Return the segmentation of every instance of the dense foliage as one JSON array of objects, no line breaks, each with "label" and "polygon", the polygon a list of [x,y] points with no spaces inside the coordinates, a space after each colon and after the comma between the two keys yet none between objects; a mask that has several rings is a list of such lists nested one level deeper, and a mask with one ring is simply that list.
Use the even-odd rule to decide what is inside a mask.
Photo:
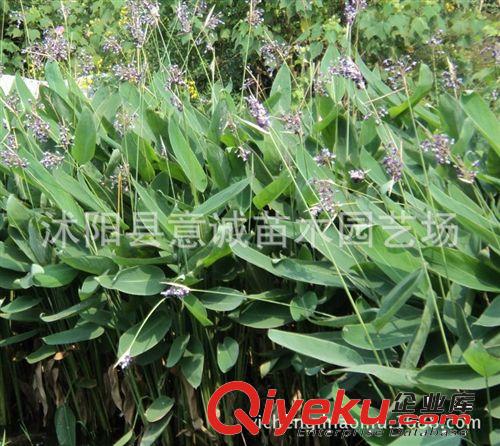
[{"label": "dense foliage", "polygon": [[[206,422],[207,399],[220,384],[234,379],[251,382],[260,390],[274,386],[284,399],[330,397],[338,387],[346,390],[349,398],[393,399],[401,390],[423,395],[437,391],[449,397],[458,390],[474,392],[473,417],[480,420],[482,429],[470,430],[463,444],[496,444],[499,440],[500,226],[498,220],[500,129],[495,113],[498,46],[494,2],[372,2],[331,2],[295,0],[205,3],[140,0],[67,2],[68,11],[61,10],[61,1],[5,1],[2,47],[6,72],[17,73],[12,91],[1,97],[0,166],[0,426],[5,427],[5,445],[23,438],[35,444],[54,432],[59,444],[234,444],[244,440],[219,437]],[[408,438],[363,437],[368,445],[410,444]],[[418,439],[414,444],[458,445],[459,437]],[[21,74],[46,80],[36,97],[27,87]],[[220,406],[224,418],[232,415],[232,401]],[[266,432],[256,441],[265,444],[275,441]],[[284,444],[305,444],[289,435]]]}]

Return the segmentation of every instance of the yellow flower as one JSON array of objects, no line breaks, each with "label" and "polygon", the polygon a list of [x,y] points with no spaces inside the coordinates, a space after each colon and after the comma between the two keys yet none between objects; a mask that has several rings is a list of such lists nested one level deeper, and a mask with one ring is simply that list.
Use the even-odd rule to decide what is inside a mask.
[{"label": "yellow flower", "polygon": [[187,83],[187,88],[191,99],[194,100],[198,99],[199,98],[199,94],[196,87],[195,82],[191,80],[188,80]]},{"label": "yellow flower", "polygon": [[445,10],[449,13],[453,12],[455,9],[455,5],[451,2],[446,2],[445,5]]},{"label": "yellow flower", "polygon": [[93,83],[93,79],[89,76],[83,76],[77,79],[77,85],[81,88],[85,90],[91,87]]}]

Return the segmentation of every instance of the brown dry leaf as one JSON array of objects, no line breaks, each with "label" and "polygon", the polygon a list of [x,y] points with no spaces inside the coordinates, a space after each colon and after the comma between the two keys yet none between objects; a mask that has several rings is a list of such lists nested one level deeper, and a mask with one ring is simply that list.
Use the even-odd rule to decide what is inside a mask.
[{"label": "brown dry leaf", "polygon": [[54,393],[56,405],[58,407],[64,404],[64,394],[61,388],[58,383],[59,372],[59,368],[58,367],[54,367],[51,372],[52,382],[52,386]]},{"label": "brown dry leaf", "polygon": [[48,405],[47,396],[44,388],[42,374],[43,373],[42,362],[39,362],[35,369],[35,373],[33,379],[33,384],[32,386],[35,393],[35,397],[37,402],[41,404],[43,409],[43,425],[46,426],[47,417],[48,411],[49,406]]},{"label": "brown dry leaf", "polygon": [[121,411],[123,411],[123,403],[122,398],[120,392],[120,385],[117,370],[111,365],[108,369],[107,373],[107,377],[109,381],[111,398],[116,407]]},{"label": "brown dry leaf", "polygon": [[124,396],[122,413],[127,424],[131,425],[133,420],[135,409],[135,403],[133,395],[129,385],[127,384],[126,380],[123,380],[121,387],[122,392]]}]

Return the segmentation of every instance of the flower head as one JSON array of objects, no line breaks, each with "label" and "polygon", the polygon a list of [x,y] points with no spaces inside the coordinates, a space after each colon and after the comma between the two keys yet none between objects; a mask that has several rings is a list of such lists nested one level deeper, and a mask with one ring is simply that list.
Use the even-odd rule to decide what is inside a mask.
[{"label": "flower head", "polygon": [[402,176],[403,167],[403,163],[400,152],[397,147],[393,144],[389,145],[391,146],[386,146],[386,155],[383,160],[383,165],[385,166],[386,172],[390,175],[392,179],[396,182],[400,180]]},{"label": "flower head", "polygon": [[421,143],[421,147],[424,152],[432,152],[435,156],[437,162],[442,165],[451,163],[450,155],[451,151],[451,147],[454,143],[454,139],[447,136],[448,135],[440,134],[432,135],[432,137],[430,140],[426,140]]},{"label": "flower head", "polygon": [[173,297],[182,298],[189,294],[190,292],[189,288],[186,287],[181,285],[172,285],[166,290],[160,293],[164,296],[167,297]]},{"label": "flower head", "polygon": [[64,160],[65,158],[64,154],[54,153],[47,151],[43,153],[43,156],[40,162],[46,169],[52,169],[60,166]]},{"label": "flower head", "polygon": [[247,103],[249,107],[249,111],[251,115],[257,122],[260,127],[265,130],[269,129],[270,125],[270,118],[268,113],[264,106],[255,98],[255,97],[251,96],[246,98]]},{"label": "flower head", "polygon": [[366,88],[366,84],[365,80],[358,67],[354,61],[348,57],[340,57],[337,64],[329,69],[330,75],[338,75],[353,81],[358,89],[362,89]]},{"label": "flower head", "polygon": [[354,170],[349,170],[349,174],[352,181],[356,182],[360,182],[364,180],[366,177],[366,173],[364,170],[360,169],[356,169]]},{"label": "flower head", "polygon": [[328,150],[327,148],[323,148],[318,155],[317,155],[313,158],[317,165],[322,166],[328,165],[334,162],[336,155]]},{"label": "flower head", "polygon": [[333,216],[333,215],[337,214],[339,204],[334,200],[334,196],[335,192],[332,183],[328,180],[322,180],[314,179],[310,181],[314,187],[318,195],[319,202],[310,208],[311,215],[315,217],[323,212]]},{"label": "flower head", "polygon": [[344,15],[348,24],[352,24],[355,20],[356,17],[359,12],[367,7],[367,0],[346,0],[345,4]]}]

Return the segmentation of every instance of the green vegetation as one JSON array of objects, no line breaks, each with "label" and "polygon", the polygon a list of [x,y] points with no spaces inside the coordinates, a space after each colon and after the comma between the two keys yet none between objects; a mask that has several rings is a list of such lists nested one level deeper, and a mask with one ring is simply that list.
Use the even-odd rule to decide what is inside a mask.
[{"label": "green vegetation", "polygon": [[[220,437],[206,421],[206,407],[211,394],[225,381],[247,380],[259,390],[275,387],[284,399],[331,398],[340,387],[351,398],[394,399],[400,390],[416,393],[418,406],[426,394],[439,392],[449,399],[460,390],[474,393],[471,415],[482,424],[463,438],[439,438],[439,445],[499,444],[500,225],[498,219],[500,132],[497,117],[498,12],[494,2],[376,1],[370,3],[287,0],[272,2],[222,0],[214,3],[141,0],[23,1],[3,1],[2,49],[4,72],[16,76],[11,92],[1,95],[0,164],[0,427],[6,444],[121,445],[241,444],[242,438]],[[384,437],[357,437],[369,445],[406,444],[386,433]],[[45,80],[36,97],[27,87],[23,76]],[[226,398],[220,406],[222,419],[231,419],[234,403]],[[309,444],[292,434],[284,436],[284,444]],[[411,444],[438,444],[438,439],[424,437]],[[257,441],[265,445],[273,435],[265,430]]]}]

